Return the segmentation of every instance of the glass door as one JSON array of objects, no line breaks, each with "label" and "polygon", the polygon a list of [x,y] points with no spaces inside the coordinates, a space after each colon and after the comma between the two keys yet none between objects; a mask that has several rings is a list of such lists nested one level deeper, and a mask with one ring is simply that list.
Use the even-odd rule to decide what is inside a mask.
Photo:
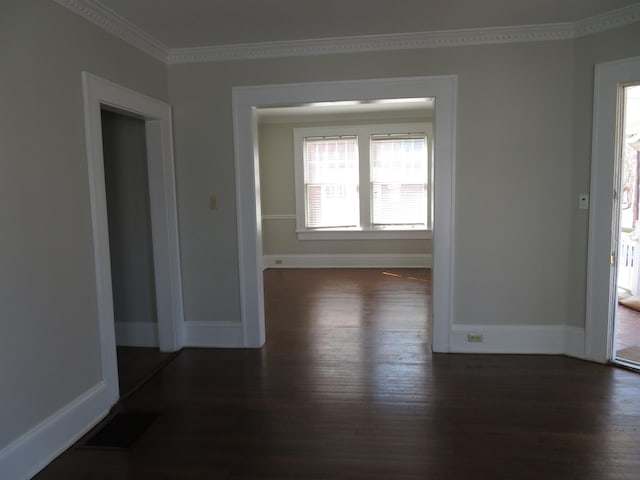
[{"label": "glass door", "polygon": [[619,126],[617,130],[618,186],[617,192],[619,209],[617,227],[617,302],[612,341],[613,362],[640,369],[640,84],[621,86],[621,109]]}]

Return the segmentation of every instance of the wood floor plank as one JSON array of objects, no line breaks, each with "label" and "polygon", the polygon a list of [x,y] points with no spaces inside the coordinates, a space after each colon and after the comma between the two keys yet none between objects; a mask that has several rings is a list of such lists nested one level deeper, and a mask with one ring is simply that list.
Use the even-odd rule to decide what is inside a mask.
[{"label": "wood floor plank", "polygon": [[260,350],[185,349],[165,368],[122,403],[124,411],[159,411],[161,415],[131,450],[110,452],[71,448],[37,476],[37,480],[116,479],[223,479],[244,480],[291,479],[306,480],[367,479],[371,480],[460,479],[545,479],[616,480],[640,478],[640,375],[628,371],[560,356],[430,354],[429,343],[430,272],[418,269],[397,270],[365,269],[361,270],[269,270],[265,272],[265,308],[267,320],[267,345]]}]

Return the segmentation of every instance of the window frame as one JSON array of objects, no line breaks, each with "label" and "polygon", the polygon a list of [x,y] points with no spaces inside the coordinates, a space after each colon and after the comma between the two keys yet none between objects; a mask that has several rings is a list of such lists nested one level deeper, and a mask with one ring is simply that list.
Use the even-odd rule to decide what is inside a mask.
[{"label": "window frame", "polygon": [[[421,122],[407,123],[394,123],[293,128],[294,144],[294,164],[296,207],[296,232],[298,240],[349,240],[372,239],[432,239],[433,199],[433,169],[434,161],[433,122]],[[425,133],[428,152],[428,177],[426,182],[428,205],[427,222],[425,228],[402,228],[398,226],[376,227],[371,226],[371,210],[372,206],[371,189],[371,159],[370,148],[372,135],[395,134],[405,134],[408,133]],[[359,179],[358,183],[359,199],[360,223],[359,227],[317,228],[307,228],[305,215],[306,209],[304,176],[304,139],[312,137],[335,137],[356,135],[358,139],[359,167]]]}]

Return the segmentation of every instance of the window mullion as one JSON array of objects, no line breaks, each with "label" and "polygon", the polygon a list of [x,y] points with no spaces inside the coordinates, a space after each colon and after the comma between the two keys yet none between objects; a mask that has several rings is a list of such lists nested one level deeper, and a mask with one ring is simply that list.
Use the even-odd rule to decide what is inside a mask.
[{"label": "window mullion", "polygon": [[360,227],[365,230],[371,229],[371,190],[370,151],[370,133],[367,131],[361,131],[358,136],[359,160],[359,189],[360,211]]}]

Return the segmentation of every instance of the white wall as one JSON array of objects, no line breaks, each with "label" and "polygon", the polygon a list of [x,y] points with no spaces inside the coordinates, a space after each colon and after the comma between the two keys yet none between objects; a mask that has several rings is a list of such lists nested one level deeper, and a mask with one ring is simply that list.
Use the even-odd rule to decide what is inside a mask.
[{"label": "white wall", "polygon": [[[0,245],[0,381],[2,413],[0,417],[0,478],[19,478],[15,472],[2,471],[9,454],[19,447],[24,435],[91,390],[101,379],[88,180],[85,140],[81,71],[86,70],[157,98],[167,99],[166,69],[164,65],[133,48],[50,0],[5,0],[0,7],[0,63],[4,66],[0,81]],[[29,468],[38,468],[39,457],[31,456]],[[44,450],[62,447],[50,439]]]}]

